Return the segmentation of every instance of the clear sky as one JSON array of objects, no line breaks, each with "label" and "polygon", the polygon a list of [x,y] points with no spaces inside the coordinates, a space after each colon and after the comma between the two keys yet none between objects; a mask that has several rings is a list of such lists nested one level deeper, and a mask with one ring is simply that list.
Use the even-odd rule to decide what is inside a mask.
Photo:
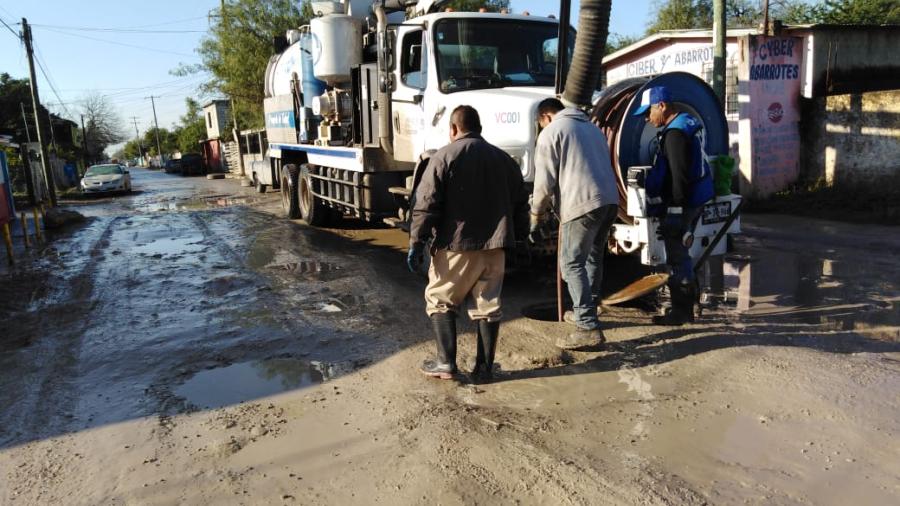
[{"label": "clear sky", "polygon": [[[154,124],[150,100],[143,98],[152,95],[160,97],[155,101],[160,128],[170,128],[184,112],[184,97],[191,96],[202,100],[210,98],[197,96],[197,87],[207,76],[175,77],[169,72],[183,63],[196,63],[200,61],[194,50],[208,26],[208,12],[219,5],[219,0],[99,0],[83,1],[61,0],[0,0],[0,18],[18,33],[22,16],[33,26],[33,36],[38,57],[52,83],[38,69],[38,79],[43,103],[53,112],[77,121],[80,113],[80,100],[88,93],[95,91],[107,96],[118,112],[129,135],[135,134],[131,116],[137,116],[138,128],[143,132]],[[610,32],[631,35],[642,33],[649,18],[650,0],[614,0],[612,6]],[[0,25],[0,72],[6,72],[17,78],[28,78],[28,69],[22,44],[5,26]],[[511,7],[516,12],[527,10],[536,15],[558,14],[559,2],[550,0],[511,0]],[[573,0],[572,24],[577,26],[578,0]]]}]

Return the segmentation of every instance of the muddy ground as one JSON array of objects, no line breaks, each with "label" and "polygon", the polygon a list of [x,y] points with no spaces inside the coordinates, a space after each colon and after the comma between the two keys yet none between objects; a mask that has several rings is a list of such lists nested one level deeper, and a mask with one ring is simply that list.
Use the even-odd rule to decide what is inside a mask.
[{"label": "muddy ground", "polygon": [[[421,377],[415,368],[433,349],[422,297],[424,281],[405,271],[402,232],[344,223],[339,229],[318,230],[279,217],[279,195],[238,187],[236,180],[212,181],[134,169],[135,194],[67,203],[92,219],[86,225],[53,234],[40,248],[19,252],[20,263],[0,271],[0,504],[897,504],[900,500],[900,321],[897,229],[758,215],[744,217],[744,232],[714,275],[702,320],[678,330],[651,326],[652,298],[603,311],[608,345],[602,352],[560,352],[551,343],[567,326],[524,317],[531,306],[553,300],[554,272],[541,264],[507,278],[498,361],[502,369],[497,383],[479,387]],[[641,272],[631,259],[611,259],[607,264],[610,291]],[[460,363],[466,370],[473,360],[473,326],[462,323]]]}]

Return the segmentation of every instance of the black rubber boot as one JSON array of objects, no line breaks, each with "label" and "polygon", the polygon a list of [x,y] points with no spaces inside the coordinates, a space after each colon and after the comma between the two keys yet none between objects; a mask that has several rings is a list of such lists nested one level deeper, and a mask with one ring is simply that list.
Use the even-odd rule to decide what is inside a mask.
[{"label": "black rubber boot", "polygon": [[457,340],[456,323],[456,315],[451,312],[446,313],[438,313],[431,316],[433,326],[436,338],[437,352],[436,358],[424,361],[420,369],[423,374],[441,379],[452,379],[457,372],[456,365]]},{"label": "black rubber boot", "polygon": [[679,326],[694,321],[694,307],[696,296],[695,286],[692,282],[691,284],[684,284],[670,285],[670,290],[672,306],[665,314],[653,317],[653,323],[658,325],[671,326]]},{"label": "black rubber boot", "polygon": [[493,381],[493,367],[497,342],[499,333],[500,322],[490,322],[486,320],[479,320],[477,323],[477,342],[476,363],[470,377],[473,384],[485,384]]}]

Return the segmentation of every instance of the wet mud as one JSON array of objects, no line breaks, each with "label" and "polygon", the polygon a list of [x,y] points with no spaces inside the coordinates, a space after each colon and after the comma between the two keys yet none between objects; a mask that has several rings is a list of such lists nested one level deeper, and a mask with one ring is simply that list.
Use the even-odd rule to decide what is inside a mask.
[{"label": "wet mud", "polygon": [[[572,328],[556,321],[555,266],[543,262],[515,270],[506,280],[496,383],[483,385],[425,379],[414,370],[433,350],[430,326],[422,308],[424,281],[404,269],[406,238],[400,231],[347,224],[322,231],[281,218],[278,193],[256,194],[230,180],[209,181],[135,169],[135,194],[68,203],[91,221],[53,237],[14,269],[0,269],[0,474],[0,504],[345,504],[349,503],[556,504],[891,504],[900,500],[900,398],[900,322],[896,233],[890,228],[803,221],[777,216],[749,216],[732,252],[703,270],[702,314],[695,323],[676,328],[651,326],[650,318],[666,301],[657,295],[602,309],[607,346],[586,353],[557,350],[552,341]],[[631,259],[611,258],[606,262],[606,294],[647,273]],[[466,372],[474,361],[474,325],[461,318],[458,364]]]}]

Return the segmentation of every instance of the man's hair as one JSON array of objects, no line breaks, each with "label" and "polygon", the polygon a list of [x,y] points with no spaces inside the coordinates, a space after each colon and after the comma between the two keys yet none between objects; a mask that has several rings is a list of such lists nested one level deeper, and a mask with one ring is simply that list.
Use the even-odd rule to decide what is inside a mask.
[{"label": "man's hair", "polygon": [[555,114],[561,110],[565,108],[561,101],[556,98],[548,98],[541,101],[538,105],[538,115],[549,114]]},{"label": "man's hair", "polygon": [[479,134],[482,132],[482,128],[478,112],[472,107],[467,105],[461,105],[454,109],[451,116],[451,124],[456,125],[461,132],[469,132]]}]

